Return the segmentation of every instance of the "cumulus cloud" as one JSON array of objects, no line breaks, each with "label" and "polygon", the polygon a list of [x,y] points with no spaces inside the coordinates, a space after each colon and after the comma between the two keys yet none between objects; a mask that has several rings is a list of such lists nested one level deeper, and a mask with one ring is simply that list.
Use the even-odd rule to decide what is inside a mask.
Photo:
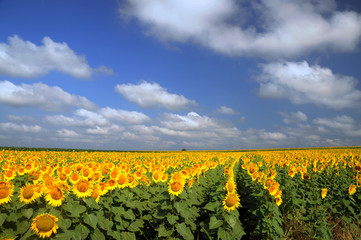
[{"label": "cumulus cloud", "polygon": [[144,108],[161,107],[171,110],[177,110],[191,106],[198,105],[194,100],[190,100],[181,95],[170,93],[164,88],[157,83],[151,83],[143,81],[138,84],[118,84],[115,88],[116,92],[120,93],[124,98],[131,102],[133,102],[140,106]]},{"label": "cumulus cloud", "polygon": [[344,134],[350,136],[356,136],[360,137],[361,135],[361,126],[358,124],[356,122],[352,117],[345,115],[341,115],[333,118],[317,118],[313,120],[314,123],[319,126],[326,128],[326,132],[330,131],[331,132],[335,132]]},{"label": "cumulus cloud", "polygon": [[2,122],[4,123],[0,123],[0,129],[2,129],[4,131],[8,131],[25,132],[39,132],[43,130],[39,125],[38,125],[18,124],[10,122]]},{"label": "cumulus cloud", "polygon": [[231,108],[224,106],[222,106],[217,109],[215,111],[216,114],[234,115],[238,114],[240,113]]},{"label": "cumulus cloud", "polygon": [[32,107],[42,109],[48,111],[57,111],[64,110],[73,106],[77,107],[81,107],[87,109],[95,109],[96,105],[84,97],[73,94],[68,93],[56,86],[52,87],[42,83],[26,84],[16,85],[11,82],[5,80],[0,82],[0,104],[8,105],[15,107]]},{"label": "cumulus cloud", "polygon": [[98,129],[102,126],[107,127],[114,126],[113,122],[115,121],[120,122],[124,124],[131,124],[131,125],[143,123],[151,120],[148,116],[140,112],[132,111],[128,111],[120,109],[115,109],[108,107],[95,110],[78,109],[73,112],[74,114],[70,116],[60,115],[49,115],[45,117],[45,121],[53,125],[73,127],[87,127],[92,128],[97,127]]},{"label": "cumulus cloud", "polygon": [[143,1],[139,0],[128,0],[120,8],[121,15],[138,19],[146,28],[148,33],[163,41],[170,41],[181,42],[192,41],[223,54],[239,56],[244,55],[253,55],[267,57],[293,57],[303,54],[308,51],[327,49],[338,51],[350,51],[356,48],[361,36],[361,15],[352,11],[338,11],[334,0],[315,1],[311,0],[300,1],[296,0],[259,0],[246,5],[245,1],[227,0],[223,1],[215,0],[201,0],[197,1],[189,0],[180,1],[174,0],[166,0],[162,1],[154,0]]},{"label": "cumulus cloud", "polygon": [[79,137],[79,134],[72,130],[67,129],[63,128],[62,129],[57,131],[57,134],[61,137]]},{"label": "cumulus cloud", "polygon": [[93,73],[98,73],[113,74],[112,70],[104,66],[97,69],[91,68],[88,64],[84,56],[77,55],[65,42],[60,43],[58,42],[54,42],[50,37],[44,37],[42,41],[43,44],[39,46],[29,41],[25,41],[16,35],[8,38],[9,43],[0,43],[0,74],[16,77],[32,78],[44,75],[51,71],[58,71],[72,76],[76,78],[86,79],[91,77]]},{"label": "cumulus cloud", "polygon": [[303,104],[310,103],[329,108],[335,109],[352,108],[356,108],[360,107],[361,101],[361,92],[356,88],[357,80],[353,77],[335,74],[328,68],[324,68],[317,65],[311,66],[305,61],[302,62],[275,62],[262,65],[261,64],[262,72],[257,79],[260,83],[259,96],[265,98],[284,98],[288,99],[295,104]]},{"label": "cumulus cloud", "polygon": [[143,113],[135,111],[128,111],[119,109],[115,109],[108,107],[100,109],[100,113],[106,118],[109,119],[113,119],[122,122],[128,122],[134,124],[139,124],[146,121],[150,121],[149,117]]},{"label": "cumulus cloud", "polygon": [[279,114],[285,118],[283,118],[283,122],[287,124],[291,124],[296,123],[296,124],[306,122],[308,119],[307,115],[304,113],[300,111],[296,111],[298,112],[293,112],[287,113],[283,112]]}]

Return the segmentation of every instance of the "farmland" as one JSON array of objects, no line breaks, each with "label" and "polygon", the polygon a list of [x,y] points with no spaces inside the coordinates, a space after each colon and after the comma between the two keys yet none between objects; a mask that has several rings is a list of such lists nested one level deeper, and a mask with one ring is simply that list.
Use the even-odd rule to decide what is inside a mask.
[{"label": "farmland", "polygon": [[40,238],[63,239],[277,239],[360,239],[361,201],[361,147],[348,148],[296,149],[240,151],[119,152],[105,151],[83,151],[12,149],[0,149],[0,239],[36,239]]}]

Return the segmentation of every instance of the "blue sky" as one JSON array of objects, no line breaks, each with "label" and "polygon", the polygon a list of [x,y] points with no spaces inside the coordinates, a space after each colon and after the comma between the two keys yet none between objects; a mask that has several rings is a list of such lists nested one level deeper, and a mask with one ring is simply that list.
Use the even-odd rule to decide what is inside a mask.
[{"label": "blue sky", "polygon": [[174,0],[70,1],[0,0],[0,146],[79,148],[124,150],[237,149],[337,146],[361,146],[361,55],[360,51],[361,29],[361,5],[359,1],[309,0],[266,0],[250,1],[222,0],[178,1]]}]

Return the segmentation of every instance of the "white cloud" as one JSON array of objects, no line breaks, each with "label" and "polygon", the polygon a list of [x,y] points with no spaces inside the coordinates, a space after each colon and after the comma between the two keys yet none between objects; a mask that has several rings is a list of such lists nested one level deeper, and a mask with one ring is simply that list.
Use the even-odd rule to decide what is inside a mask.
[{"label": "white cloud", "polygon": [[170,110],[176,110],[188,107],[197,105],[194,100],[190,100],[181,95],[170,93],[166,89],[162,87],[157,83],[151,83],[144,81],[136,85],[134,84],[118,84],[114,89],[129,101],[135,103],[140,106],[144,108],[159,107],[163,107]]},{"label": "white cloud", "polygon": [[100,109],[100,112],[104,117],[108,119],[112,119],[123,122],[128,122],[134,124],[139,124],[146,121],[150,121],[150,118],[144,114],[140,112],[132,111],[128,111],[119,109],[115,109],[108,107]]},{"label": "white cloud", "polygon": [[231,115],[235,115],[240,113],[231,108],[224,106],[222,106],[220,107],[214,111],[216,112],[214,113],[220,114]]},{"label": "white cloud", "polygon": [[311,0],[300,1],[294,0],[262,0],[246,5],[245,1],[227,0],[222,1],[216,0],[185,0],[181,1],[173,0],[150,0],[146,1],[138,0],[129,0],[120,8],[120,12],[123,16],[134,17],[146,26],[148,34],[153,35],[163,41],[169,40],[179,42],[193,41],[221,53],[229,55],[255,55],[267,57],[289,57],[301,55],[308,51],[329,49],[337,51],[350,51],[356,49],[361,35],[361,15],[352,11],[336,11],[336,4],[334,0],[317,1]]},{"label": "white cloud", "polygon": [[361,137],[361,126],[357,124],[353,118],[349,116],[345,115],[341,115],[333,118],[317,118],[313,120],[314,123],[322,128],[328,132],[336,132],[350,136],[356,136]]},{"label": "white cloud", "polygon": [[218,124],[212,119],[206,116],[201,116],[195,112],[191,112],[184,116],[176,114],[164,114],[163,119],[160,123],[164,126],[169,129],[178,130],[195,130],[213,128],[217,127]]},{"label": "white cloud", "polygon": [[112,70],[102,65],[99,69],[94,69],[89,66],[84,56],[77,55],[65,42],[59,43],[54,41],[48,37],[44,37],[42,41],[43,45],[38,46],[30,41],[24,41],[16,35],[13,36],[8,38],[9,44],[4,43],[0,43],[0,74],[16,77],[32,78],[44,75],[53,70],[68,74],[76,78],[81,78],[85,79],[90,78],[94,72],[98,72],[108,74],[112,74]]},{"label": "white cloud", "polygon": [[63,128],[63,129],[57,131],[57,134],[61,137],[79,137],[79,134],[72,130],[66,129]]},{"label": "white cloud", "polygon": [[40,132],[44,129],[38,125],[17,124],[16,123],[8,122],[2,122],[4,123],[0,123],[0,129],[5,130],[3,131],[8,131],[25,132]]},{"label": "white cloud", "polygon": [[300,123],[306,122],[308,119],[307,115],[304,113],[300,111],[296,111],[298,112],[293,112],[287,113],[283,112],[279,114],[285,118],[283,118],[283,122],[287,124]]},{"label": "white cloud", "polygon": [[306,62],[277,62],[261,65],[263,71],[257,79],[260,83],[259,95],[264,98],[286,98],[295,104],[301,104],[310,103],[335,109],[352,108],[360,107],[361,101],[361,91],[356,89],[357,81],[355,78],[348,76],[334,74],[330,69],[321,67],[317,65],[311,66]]},{"label": "white cloud", "polygon": [[97,108],[95,104],[84,97],[68,93],[56,86],[52,87],[42,83],[26,84],[16,85],[10,82],[5,80],[6,81],[0,81],[0,104],[3,104],[15,107],[30,107],[42,109],[48,111],[58,111],[66,109],[74,106],[83,108],[88,109],[92,109]]}]

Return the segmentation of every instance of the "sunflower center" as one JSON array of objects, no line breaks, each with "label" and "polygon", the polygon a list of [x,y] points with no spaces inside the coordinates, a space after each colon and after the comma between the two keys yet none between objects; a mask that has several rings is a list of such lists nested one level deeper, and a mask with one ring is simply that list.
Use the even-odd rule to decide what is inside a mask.
[{"label": "sunflower center", "polygon": [[85,183],[82,182],[77,185],[77,190],[80,192],[86,192],[88,189],[88,185]]},{"label": "sunflower center", "polygon": [[51,193],[51,198],[55,200],[57,200],[61,199],[62,195],[60,191],[61,190],[56,189],[55,191],[54,189]]},{"label": "sunflower center", "polygon": [[1,188],[0,191],[0,199],[3,199],[8,197],[10,193],[8,189],[9,188]]},{"label": "sunflower center", "polygon": [[41,216],[36,222],[36,226],[39,231],[45,232],[49,231],[53,228],[55,224],[54,219],[49,216]]},{"label": "sunflower center", "polygon": [[159,179],[159,173],[155,172],[157,173],[154,173],[154,179],[157,180]]},{"label": "sunflower center", "polygon": [[178,182],[174,182],[176,183],[172,184],[171,188],[173,192],[177,192],[181,190],[181,184]]},{"label": "sunflower center", "polygon": [[226,206],[230,208],[236,205],[237,203],[237,199],[236,195],[232,194],[228,196],[225,202]]},{"label": "sunflower center", "polygon": [[34,188],[32,187],[28,187],[24,189],[23,194],[23,198],[25,199],[29,199],[33,197],[34,193]]}]

